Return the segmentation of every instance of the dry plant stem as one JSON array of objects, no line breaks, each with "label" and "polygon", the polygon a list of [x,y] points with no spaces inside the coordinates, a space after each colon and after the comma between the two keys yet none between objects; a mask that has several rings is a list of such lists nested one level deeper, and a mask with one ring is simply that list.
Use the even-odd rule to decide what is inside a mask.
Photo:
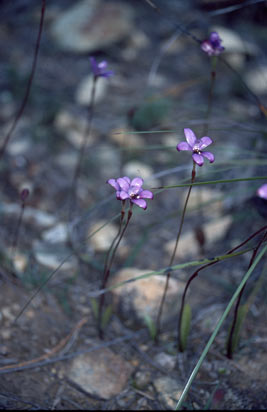
[{"label": "dry plant stem", "polygon": [[[231,328],[227,344],[227,357],[232,360],[233,355],[233,351],[232,344],[233,336],[237,320],[238,312],[241,300],[246,284],[247,283],[245,283],[239,295],[235,306],[234,313],[234,317]],[[265,240],[266,242],[267,236],[267,231],[254,250],[249,264],[248,269],[250,268],[254,261],[260,247]]]},{"label": "dry plant stem", "polygon": [[27,85],[26,91],[23,100],[19,109],[7,134],[4,139],[4,142],[0,150],[0,160],[5,152],[7,146],[11,138],[13,132],[18,122],[22,116],[25,108],[28,101],[29,96],[33,80],[36,69],[37,62],[40,46],[41,37],[43,29],[44,17],[45,16],[46,0],[42,0],[41,16],[40,18],[39,29],[35,47],[34,56],[30,76]]},{"label": "dry plant stem", "polygon": [[88,120],[83,139],[80,149],[78,157],[72,180],[69,199],[69,221],[71,213],[75,211],[76,207],[76,185],[80,174],[86,148],[87,142],[91,132],[91,128],[94,112],[94,106],[96,86],[98,76],[93,76],[93,85],[91,93],[90,102],[88,110]]},{"label": "dry plant stem", "polygon": [[[191,184],[188,191],[183,210],[181,218],[178,232],[173,252],[170,261],[169,265],[170,267],[174,264],[173,263],[177,250],[181,233],[184,221],[186,211],[188,203],[192,188],[192,185],[194,182],[196,174],[196,165],[193,161],[193,166],[191,180]],[[167,275],[166,276],[166,281],[165,286],[158,313],[156,321],[156,335],[155,340],[157,343],[160,330],[160,325],[162,313],[167,293],[171,271],[168,271]]]},{"label": "dry plant stem", "polygon": [[[183,351],[180,337],[181,337],[181,332],[180,334],[181,328],[181,322],[185,303],[185,299],[187,291],[193,279],[197,277],[200,271],[204,270],[206,268],[215,264],[219,262],[220,261],[217,261],[206,264],[194,272],[188,280],[183,293],[180,310],[178,324],[178,347],[180,352],[182,352]],[[231,254],[251,240],[253,238],[263,231],[267,229],[267,225],[257,231],[244,241],[240,244],[229,251],[225,254],[227,255]],[[250,267],[251,265],[254,262],[251,262]]]},{"label": "dry plant stem", "polygon": [[24,211],[25,207],[25,202],[22,202],[21,207],[20,213],[18,221],[14,235],[14,236],[11,249],[11,255],[12,261],[15,256],[18,242],[19,234],[22,221]]},{"label": "dry plant stem", "polygon": [[[116,252],[123,236],[128,226],[130,220],[132,216],[132,203],[128,212],[127,220],[123,229],[122,228],[122,232],[120,228],[120,234],[117,242],[113,250],[109,263],[105,269],[102,282],[101,289],[104,289],[106,286],[110,275],[110,271],[113,263]],[[99,339],[103,339],[104,335],[101,323],[102,321],[102,316],[105,298],[105,294],[102,294],[100,298],[99,304],[98,317],[98,329]],[[122,221],[121,219],[121,223],[122,225]]]},{"label": "dry plant stem", "polygon": [[109,257],[111,252],[113,248],[115,243],[120,235],[122,228],[122,226],[125,214],[125,201],[122,201],[122,207],[120,219],[120,224],[119,229],[117,234],[113,240],[108,251],[106,255],[104,267],[104,269],[103,273],[105,274],[106,270],[107,270]]}]

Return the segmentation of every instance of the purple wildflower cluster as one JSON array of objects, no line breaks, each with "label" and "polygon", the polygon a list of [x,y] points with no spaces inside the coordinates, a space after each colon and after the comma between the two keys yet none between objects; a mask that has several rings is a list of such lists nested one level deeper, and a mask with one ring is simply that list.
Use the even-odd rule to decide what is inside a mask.
[{"label": "purple wildflower cluster", "polygon": [[203,151],[206,147],[213,143],[212,139],[210,137],[206,136],[205,136],[198,140],[196,137],[195,133],[190,129],[185,127],[184,132],[187,142],[183,142],[179,143],[176,147],[178,151],[191,151],[193,160],[198,166],[202,166],[204,163],[204,157],[208,159],[210,163],[213,163],[215,159],[214,155],[210,152]]},{"label": "purple wildflower cluster", "polygon": [[221,40],[217,32],[211,32],[211,33],[208,39],[204,40],[201,44],[201,49],[210,56],[218,56],[224,49],[224,48],[221,44]]},{"label": "purple wildflower cluster", "polygon": [[146,201],[143,199],[153,199],[153,194],[151,191],[141,189],[144,182],[142,178],[137,177],[132,180],[126,176],[121,178],[115,179],[110,179],[106,182],[116,189],[116,195],[118,200],[124,201],[128,199],[130,200],[130,203],[133,203],[145,210],[147,207]]},{"label": "purple wildflower cluster", "polygon": [[99,63],[97,63],[95,58],[94,57],[90,57],[90,59],[92,71],[95,77],[105,77],[107,78],[113,75],[114,74],[113,71],[109,70],[105,70],[107,69],[107,62],[105,61],[103,61]]}]

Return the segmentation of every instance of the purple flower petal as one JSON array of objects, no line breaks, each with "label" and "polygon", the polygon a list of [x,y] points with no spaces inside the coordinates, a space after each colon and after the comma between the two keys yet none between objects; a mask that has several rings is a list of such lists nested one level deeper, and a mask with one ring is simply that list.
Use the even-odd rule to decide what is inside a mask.
[{"label": "purple flower petal", "polygon": [[131,182],[131,186],[136,186],[140,187],[142,186],[144,182],[142,178],[138,177],[134,178]]},{"label": "purple flower petal", "polygon": [[107,67],[107,62],[105,61],[101,61],[103,62],[98,63],[98,68],[101,69],[106,69]]},{"label": "purple flower petal", "polygon": [[117,181],[118,185],[119,183],[120,188],[126,192],[128,192],[129,188],[129,183],[123,178],[118,178]]},{"label": "purple flower petal", "polygon": [[146,201],[142,199],[131,199],[131,202],[144,209],[144,211],[147,207]]},{"label": "purple flower petal", "polygon": [[267,184],[263,184],[257,191],[257,195],[262,198],[267,200]]},{"label": "purple flower petal", "polygon": [[212,140],[210,137],[205,136],[201,138],[199,142],[199,149],[201,150],[205,148],[214,142]]},{"label": "purple flower petal", "polygon": [[143,190],[143,191],[139,193],[141,194],[139,194],[141,198],[144,198],[153,199],[154,196],[152,192],[148,190]]},{"label": "purple flower petal", "polygon": [[210,161],[210,163],[213,163],[215,159],[214,155],[210,152],[204,152],[206,151],[202,152],[202,155]]},{"label": "purple flower petal", "polygon": [[129,177],[125,176],[123,178],[130,186],[131,181]]},{"label": "purple flower petal", "polygon": [[194,132],[189,128],[185,128],[184,131],[185,136],[188,143],[191,147],[191,149],[192,149],[197,139]]},{"label": "purple flower petal", "polygon": [[192,156],[194,161],[200,166],[202,166],[204,162],[203,156],[199,154],[194,153]]},{"label": "purple flower petal", "polygon": [[187,142],[183,142],[179,143],[176,147],[176,149],[179,151],[190,150],[191,152],[192,148]]},{"label": "purple flower petal", "polygon": [[139,194],[140,192],[140,190],[143,190],[138,186],[130,186],[129,190],[128,191],[129,195],[131,196],[135,196]]},{"label": "purple flower petal", "polygon": [[201,49],[210,56],[212,56],[214,52],[214,50],[211,44],[208,40],[204,41],[203,41],[201,45]]},{"label": "purple flower petal", "polygon": [[210,38],[209,38],[211,42],[212,43],[214,43],[219,44],[217,43],[221,41],[221,40],[217,32],[211,32],[210,34]]},{"label": "purple flower petal", "polygon": [[114,188],[117,190],[121,189],[120,188],[119,184],[117,183],[116,179],[110,179],[106,182],[109,184]]},{"label": "purple flower petal", "polygon": [[123,190],[119,191],[121,192],[116,192],[119,193],[118,197],[120,200],[124,200],[130,198],[129,194],[125,191]]}]

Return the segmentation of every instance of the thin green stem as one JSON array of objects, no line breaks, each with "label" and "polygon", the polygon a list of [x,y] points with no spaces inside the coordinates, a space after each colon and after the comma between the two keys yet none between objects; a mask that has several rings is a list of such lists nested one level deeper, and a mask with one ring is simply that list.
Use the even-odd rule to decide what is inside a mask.
[{"label": "thin green stem", "polygon": [[156,188],[152,188],[153,190],[166,189],[170,189],[175,188],[193,186],[191,187],[197,186],[213,184],[228,183],[232,183],[246,181],[266,180],[267,178],[267,176],[258,176],[258,177],[238,178],[230,179],[218,180],[202,182],[181,184],[178,185],[162,186]]},{"label": "thin green stem", "polygon": [[[175,244],[172,255],[171,257],[169,266],[172,266],[177,250],[184,222],[185,215],[188,203],[192,188],[192,185],[194,182],[196,174],[195,167],[196,167],[194,162],[193,161],[193,166],[191,178],[191,184],[188,191],[185,202],[181,218],[177,236]],[[163,309],[168,289],[171,272],[169,270],[167,273],[165,285],[164,290],[160,304],[158,313],[156,321],[156,332],[155,341],[157,341],[160,333],[160,326],[162,314]]]},{"label": "thin green stem", "polygon": [[224,312],[217,324],[201,355],[187,382],[179,400],[176,406],[175,410],[179,410],[182,406],[186,396],[195,378],[198,373],[201,366],[209,350],[223,323],[230,311],[233,305],[244,285],[247,281],[251,275],[253,271],[263,256],[267,251],[267,244],[261,251],[245,275],[243,279],[233,295]]}]

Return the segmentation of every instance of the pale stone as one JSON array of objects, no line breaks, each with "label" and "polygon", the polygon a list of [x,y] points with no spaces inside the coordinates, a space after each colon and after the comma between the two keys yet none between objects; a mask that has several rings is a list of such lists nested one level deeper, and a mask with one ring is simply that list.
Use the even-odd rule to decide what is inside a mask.
[{"label": "pale stone", "polygon": [[138,147],[136,148],[144,147],[145,143],[143,137],[142,139],[141,135],[129,133],[128,129],[123,127],[119,128],[117,128],[112,130],[109,136],[110,140],[118,144],[123,147],[128,148],[133,148]]},{"label": "pale stone", "polygon": [[39,241],[34,241],[33,246],[34,257],[38,263],[50,269],[54,270],[60,267],[60,271],[71,271],[69,270],[75,271],[77,263],[77,259],[73,256],[68,259],[62,264],[63,260],[70,254],[69,250],[64,247],[59,247],[59,243],[55,248],[55,244],[51,244],[43,243]]},{"label": "pale stone", "polygon": [[[188,203],[188,210],[195,209],[197,213],[199,208],[202,203],[206,205],[201,208],[203,215],[211,217],[218,217],[218,218],[222,215],[223,209],[223,193],[220,191],[215,189],[211,189],[203,187],[200,188],[195,186],[191,192],[190,197]],[[184,204],[187,195],[187,191],[185,191],[181,200],[181,204]]]},{"label": "pale stone", "polygon": [[[90,244],[95,251],[98,252],[103,252],[107,251],[110,247],[111,243],[118,233],[118,227],[114,224],[113,223],[105,224],[108,222],[104,220],[100,220],[91,226],[89,232],[88,231],[88,236],[93,235],[89,240]],[[120,243],[120,245],[123,245],[123,238]],[[106,224],[106,226],[102,227],[102,226]],[[101,229],[98,231],[96,230]]]},{"label": "pale stone", "polygon": [[[84,106],[88,106],[91,102],[92,91],[93,87],[93,83],[94,83],[92,74],[90,74],[82,79],[77,88],[75,95],[75,99],[77,103]],[[99,77],[97,81],[97,85],[95,89],[94,101],[94,105],[104,100],[107,90],[109,83],[112,80],[103,77]]]},{"label": "pale stone", "polygon": [[176,359],[175,357],[164,352],[160,352],[154,357],[154,361],[159,365],[164,368],[170,371],[174,369],[176,364]]},{"label": "pale stone", "polygon": [[245,74],[245,78],[244,78],[247,84],[250,88],[255,94],[266,94],[267,92],[267,66],[265,66],[261,65],[261,66],[253,68]]},{"label": "pale stone", "polygon": [[[205,247],[209,246],[223,237],[229,228],[232,223],[232,218],[229,214],[228,216],[218,217],[210,222],[202,224],[202,230],[204,231],[206,243],[205,242]],[[188,257],[195,257],[198,255],[199,247],[196,239],[194,233],[191,231],[181,235],[179,242],[177,251],[175,257],[177,259]],[[165,244],[165,249],[168,254],[172,255],[174,248],[176,240],[171,240]]]},{"label": "pale stone", "polygon": [[[123,317],[128,318],[134,313],[139,320],[143,320],[147,315],[154,320],[156,319],[157,313],[163,293],[166,280],[166,276],[150,276],[150,277],[127,283],[123,286],[113,289],[114,303],[118,306]],[[169,280],[169,286],[162,316],[164,320],[165,320],[178,312],[179,299],[184,289],[184,282],[171,278]],[[142,270],[135,268],[124,268],[115,274],[112,279],[109,286],[115,285],[128,280],[151,272],[148,270]]]},{"label": "pale stone", "polygon": [[[42,228],[48,227],[54,225],[56,222],[56,217],[43,211],[35,209],[31,207],[27,206],[24,211],[23,216],[23,221],[27,222],[28,223],[33,223]],[[19,214],[21,210],[21,208],[19,204],[2,204],[1,206],[1,210],[2,212],[7,214],[19,216]]]},{"label": "pale stone", "polygon": [[24,255],[20,253],[16,253],[13,259],[12,259],[15,270],[19,273],[23,273],[25,271],[28,261],[27,257]]},{"label": "pale stone", "polygon": [[60,47],[65,50],[78,53],[84,53],[105,48],[123,39],[130,34],[133,28],[133,9],[123,2],[117,3],[111,1],[105,2],[94,0],[86,0],[77,2],[71,7],[59,15],[52,25],[51,29],[51,33]]},{"label": "pale stone", "polygon": [[159,395],[160,400],[164,403],[164,405],[173,410],[174,410],[181,395],[183,391],[183,386],[180,382],[169,377],[161,377],[159,378],[158,378],[153,382],[156,389]]},{"label": "pale stone", "polygon": [[75,382],[87,392],[105,399],[108,399],[118,394],[123,390],[127,383],[133,370],[132,365],[126,361],[120,356],[113,353],[109,348],[103,348],[77,357],[72,363],[71,368],[68,374],[68,378]]},{"label": "pale stone", "polygon": [[140,177],[144,179],[145,185],[144,183],[144,188],[148,188],[154,186],[159,186],[160,183],[159,180],[153,177],[154,172],[152,168],[149,166],[145,164],[138,161],[131,161],[127,163],[126,163],[124,167],[123,168],[123,174],[131,178],[138,177]]},{"label": "pale stone", "polygon": [[[66,110],[62,110],[57,114],[55,121],[55,126],[58,131],[63,134],[66,139],[75,147],[79,149],[83,143],[88,122],[88,119],[72,113]],[[86,136],[86,145],[90,145],[95,142],[97,135],[96,131],[92,128],[90,134]]]},{"label": "pale stone", "polygon": [[42,239],[47,242],[52,244],[66,242],[68,238],[68,232],[67,225],[63,223],[58,223],[57,225],[46,231],[42,233]]}]

